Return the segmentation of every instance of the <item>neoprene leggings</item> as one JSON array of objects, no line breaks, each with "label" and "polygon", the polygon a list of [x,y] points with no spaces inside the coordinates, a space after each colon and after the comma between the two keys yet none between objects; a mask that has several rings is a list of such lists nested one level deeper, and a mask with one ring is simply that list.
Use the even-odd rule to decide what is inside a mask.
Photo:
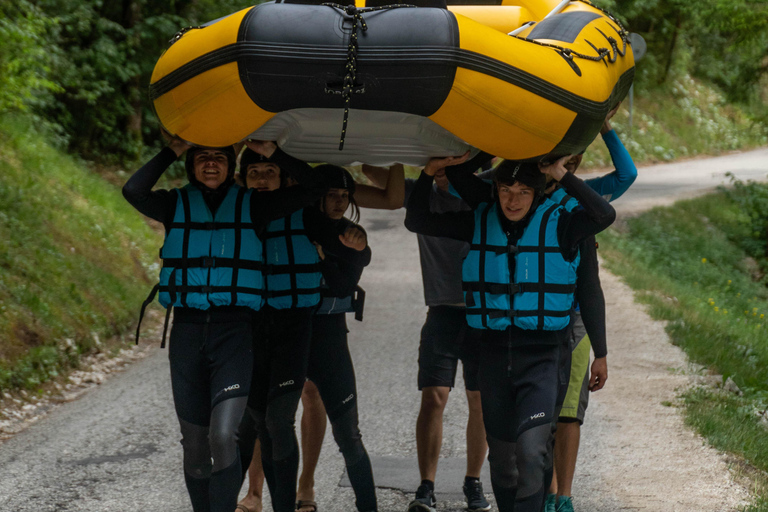
[{"label": "neoprene leggings", "polygon": [[348,475],[356,497],[356,507],[361,512],[369,512],[377,510],[375,488],[370,460],[363,444],[359,426],[357,402],[357,394],[354,369],[347,343],[347,329],[345,313],[327,315],[315,315],[313,319],[312,338],[307,376],[317,387],[331,423],[334,438],[345,460]]},{"label": "neoprene leggings", "polygon": [[251,312],[245,308],[212,308],[208,312],[176,307],[169,343],[169,355],[174,402],[181,429],[184,455],[184,475],[194,512],[232,512],[235,508],[242,479],[237,438],[237,430],[245,409],[251,382],[252,343]]},{"label": "neoprene leggings", "polygon": [[254,323],[254,367],[252,391],[247,404],[254,412],[256,427],[261,444],[262,464],[275,512],[293,512],[295,508],[297,479],[299,463],[299,450],[295,430],[295,417],[306,376],[309,353],[313,308],[301,308],[281,310],[266,308],[256,315]]},{"label": "neoprene leggings", "polygon": [[503,333],[492,333],[496,342],[485,341],[481,346],[479,382],[485,428],[487,436],[492,485],[500,512],[540,512],[543,506],[546,490],[545,483],[551,479],[551,464],[554,427],[556,419],[555,411],[560,379],[559,357],[560,347],[556,345],[529,345],[510,348],[499,342]]}]

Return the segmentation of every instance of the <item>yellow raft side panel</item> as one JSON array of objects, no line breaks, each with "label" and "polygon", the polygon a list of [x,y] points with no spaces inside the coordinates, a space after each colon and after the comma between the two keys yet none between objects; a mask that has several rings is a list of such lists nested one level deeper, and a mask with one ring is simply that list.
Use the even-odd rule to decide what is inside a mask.
[{"label": "yellow raft side panel", "polygon": [[245,16],[252,7],[237,12],[213,24],[202,29],[188,31],[183,35],[184,45],[172,44],[161,57],[155,67],[149,83],[154,83],[196,58],[229,45],[236,43],[240,25]]},{"label": "yellow raft side panel", "polygon": [[[530,12],[534,16],[534,20],[541,20],[555,8],[560,2],[560,0],[502,0],[502,6],[521,6]],[[490,5],[485,7],[495,8],[497,6]]]},{"label": "yellow raft side panel", "polygon": [[155,100],[155,109],[165,128],[171,133],[190,143],[216,147],[231,145],[241,140],[253,132],[255,126],[261,126],[275,115],[258,107],[248,96],[241,83],[237,63],[230,63],[205,72],[185,82],[168,93]]},{"label": "yellow raft side panel", "polygon": [[[474,71],[459,68],[451,91],[443,106],[429,118],[441,126],[451,126],[451,132],[471,145],[482,148],[489,153],[508,159],[528,158],[532,154],[547,154],[562,138],[575,117],[575,113],[518,87]],[[479,95],[478,90],[479,84],[486,84],[485,94]],[[502,101],[504,97],[515,97],[516,101],[512,103]],[[545,127],[555,127],[557,131],[547,131]],[[483,115],[473,115],[481,111]]]},{"label": "yellow raft side panel", "polygon": [[488,6],[468,5],[454,5],[447,7],[452,13],[464,16],[493,29],[497,30],[506,34],[518,28],[527,22],[535,20],[532,13],[523,7],[517,6],[495,6],[490,10]]}]

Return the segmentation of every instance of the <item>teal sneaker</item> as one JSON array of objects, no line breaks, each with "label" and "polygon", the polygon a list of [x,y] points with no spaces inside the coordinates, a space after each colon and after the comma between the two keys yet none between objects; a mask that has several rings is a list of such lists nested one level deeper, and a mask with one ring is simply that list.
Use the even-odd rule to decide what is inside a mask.
[{"label": "teal sneaker", "polygon": [[555,494],[548,494],[546,498],[545,504],[544,507],[544,512],[556,512],[556,507],[557,495]]},{"label": "teal sneaker", "polygon": [[567,496],[560,496],[557,503],[556,512],[574,512],[573,504],[572,502],[572,498]]}]

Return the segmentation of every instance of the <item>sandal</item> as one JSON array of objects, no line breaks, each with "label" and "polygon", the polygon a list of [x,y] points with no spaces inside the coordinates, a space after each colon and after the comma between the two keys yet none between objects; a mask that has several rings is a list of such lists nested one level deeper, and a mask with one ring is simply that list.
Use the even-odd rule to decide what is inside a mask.
[{"label": "sandal", "polygon": [[300,509],[305,507],[309,507],[311,508],[311,512],[316,512],[318,511],[318,507],[316,502],[312,500],[297,500],[296,505],[296,510],[300,510]]},{"label": "sandal", "polygon": [[247,507],[248,506],[242,504],[238,504],[236,507],[236,511],[239,512],[256,512],[256,509],[251,509]]}]

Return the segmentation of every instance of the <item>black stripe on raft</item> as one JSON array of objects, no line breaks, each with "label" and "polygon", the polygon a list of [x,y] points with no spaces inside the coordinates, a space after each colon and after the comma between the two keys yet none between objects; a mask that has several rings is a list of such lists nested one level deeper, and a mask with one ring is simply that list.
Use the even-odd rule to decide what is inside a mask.
[{"label": "black stripe on raft", "polygon": [[584,27],[594,20],[602,16],[598,13],[583,11],[560,13],[538,23],[526,38],[536,40],[541,39],[556,40],[568,43],[573,43]]}]

